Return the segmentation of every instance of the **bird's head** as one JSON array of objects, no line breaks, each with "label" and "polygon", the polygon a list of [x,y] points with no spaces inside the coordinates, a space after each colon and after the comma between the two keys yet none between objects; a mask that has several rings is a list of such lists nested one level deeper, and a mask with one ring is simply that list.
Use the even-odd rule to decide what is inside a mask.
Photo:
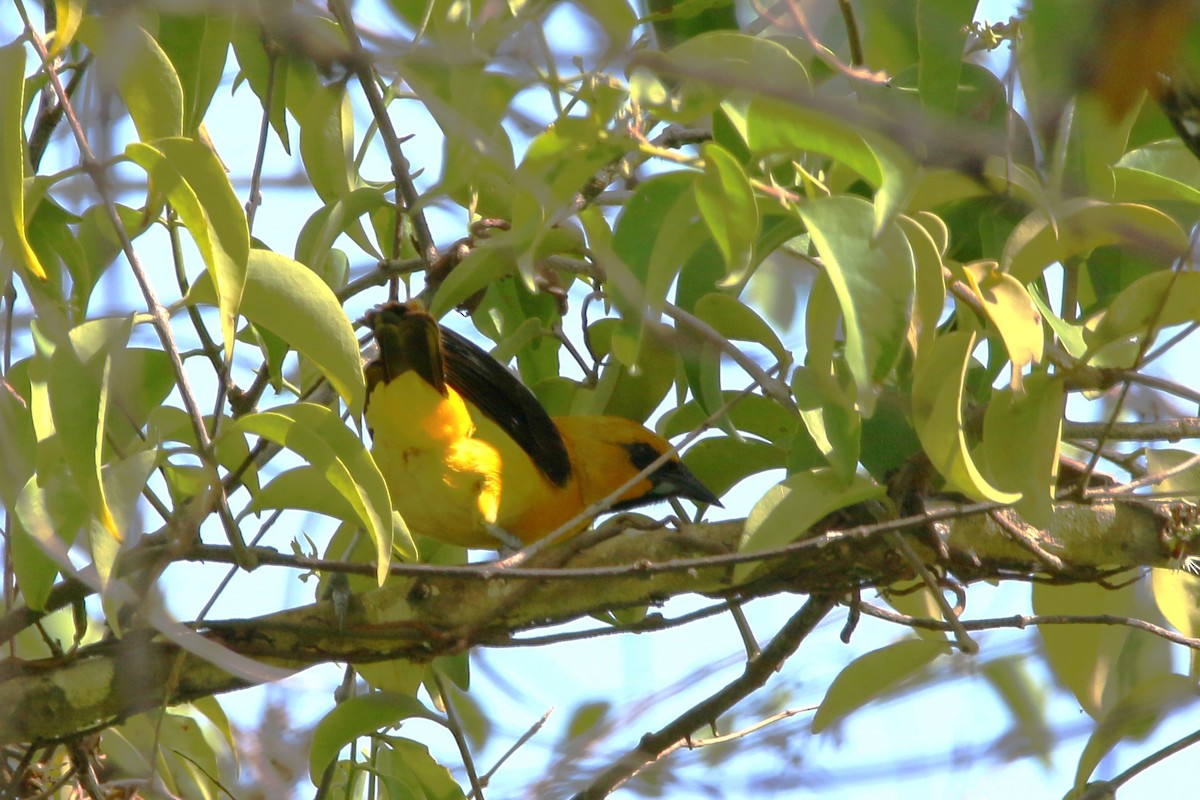
[{"label": "bird's head", "polygon": [[[671,447],[667,441],[640,424],[624,418],[608,416],[572,416],[555,418],[579,478],[584,502],[588,504],[601,500],[670,451]],[[667,459],[617,498],[609,507],[613,510],[627,509],[674,497],[687,498],[699,503],[720,506],[719,499],[682,463],[677,455],[671,454]]]}]

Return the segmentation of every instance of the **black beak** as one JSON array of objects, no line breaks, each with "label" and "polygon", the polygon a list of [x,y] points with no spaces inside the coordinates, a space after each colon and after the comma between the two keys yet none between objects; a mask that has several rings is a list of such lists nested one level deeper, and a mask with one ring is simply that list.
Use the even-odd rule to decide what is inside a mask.
[{"label": "black beak", "polygon": [[666,463],[648,476],[653,486],[650,495],[656,498],[682,497],[697,502],[724,508],[718,498],[689,470],[681,462],[672,461]]}]

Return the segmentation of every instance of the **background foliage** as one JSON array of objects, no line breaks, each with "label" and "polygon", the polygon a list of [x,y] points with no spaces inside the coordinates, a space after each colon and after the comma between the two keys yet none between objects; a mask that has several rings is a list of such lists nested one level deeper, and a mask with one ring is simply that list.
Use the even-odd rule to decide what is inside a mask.
[{"label": "background foliage", "polygon": [[[0,12],[0,276],[5,286],[0,485],[4,524],[3,796],[366,796],[450,798],[481,794],[600,797],[622,784],[629,795],[842,793],[881,778],[954,796],[1007,796],[1023,784],[1083,798],[1158,791],[1200,733],[1173,712],[1194,700],[1198,581],[1189,571],[1198,459],[1177,443],[1200,435],[1194,372],[1200,279],[1192,264],[1200,191],[1195,130],[1198,7],[1192,1],[1038,0],[990,19],[974,0],[823,0],[819,2],[394,0],[385,4],[16,2]],[[649,422],[679,445],[687,463],[724,501],[730,522],[629,523],[501,569],[407,534],[358,430],[365,392],[354,320],[391,294],[419,296],[444,322],[482,335],[554,414],[608,413]],[[218,693],[273,682],[283,699],[267,703],[257,732],[240,709],[231,724]],[[324,673],[314,711],[298,712],[294,670],[334,662],[357,668]],[[948,729],[988,714],[1002,721],[957,761]],[[628,648],[638,697],[618,696],[605,665],[614,647]],[[568,699],[552,728],[511,675]],[[977,764],[1004,764],[1006,780],[979,787],[953,783]],[[274,571],[291,589],[273,597],[262,575]],[[481,655],[480,647],[519,648],[510,661]],[[862,770],[822,766],[856,753]],[[913,750],[913,716],[931,736]]]}]

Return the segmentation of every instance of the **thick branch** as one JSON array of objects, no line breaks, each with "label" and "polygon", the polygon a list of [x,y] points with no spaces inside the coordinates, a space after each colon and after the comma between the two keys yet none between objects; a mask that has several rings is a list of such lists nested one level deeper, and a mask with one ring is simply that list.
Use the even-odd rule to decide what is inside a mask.
[{"label": "thick branch", "polygon": [[[510,643],[517,632],[553,625],[610,609],[660,603],[669,597],[691,593],[752,598],[782,591],[835,596],[867,586],[887,585],[913,577],[910,565],[895,554],[889,537],[873,535],[870,527],[830,531],[779,550],[742,584],[733,585],[731,565],[741,537],[742,523],[735,521],[675,530],[627,531],[579,554],[563,566],[563,572],[594,576],[601,570],[612,570],[604,580],[509,577],[501,570],[462,567],[462,574],[393,575],[384,587],[353,596],[344,618],[339,619],[328,601],[251,619],[206,623],[199,633],[236,654],[278,667],[300,669],[323,662],[374,662],[399,658],[421,661],[474,646]],[[0,743],[60,739],[112,723],[140,710],[244,687],[248,679],[228,673],[218,662],[199,659],[153,632],[132,631],[121,639],[83,648],[63,658],[27,662],[11,659],[0,664]],[[1092,581],[1105,569],[1166,564],[1172,546],[1166,537],[1177,509],[1169,505],[1101,502],[1090,505],[1059,504],[1058,525],[1042,533],[1041,547],[1070,567],[1052,577],[1064,581]],[[969,580],[1046,574],[1047,566],[988,515],[977,513],[933,526],[949,554],[941,563],[927,538],[915,535],[909,540],[922,560]],[[555,557],[553,547],[542,556]]]}]

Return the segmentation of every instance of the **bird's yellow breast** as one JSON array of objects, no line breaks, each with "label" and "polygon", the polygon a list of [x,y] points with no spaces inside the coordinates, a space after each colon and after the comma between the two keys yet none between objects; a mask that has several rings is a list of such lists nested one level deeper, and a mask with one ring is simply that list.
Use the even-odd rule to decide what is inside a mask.
[{"label": "bird's yellow breast", "polygon": [[488,528],[496,523],[501,497],[501,455],[494,446],[474,436],[476,431],[461,397],[451,389],[444,398],[417,374],[408,371],[386,384],[378,384],[372,393],[366,416],[373,433],[373,455],[387,483],[394,504],[412,532],[467,547],[495,548],[496,540]]}]

